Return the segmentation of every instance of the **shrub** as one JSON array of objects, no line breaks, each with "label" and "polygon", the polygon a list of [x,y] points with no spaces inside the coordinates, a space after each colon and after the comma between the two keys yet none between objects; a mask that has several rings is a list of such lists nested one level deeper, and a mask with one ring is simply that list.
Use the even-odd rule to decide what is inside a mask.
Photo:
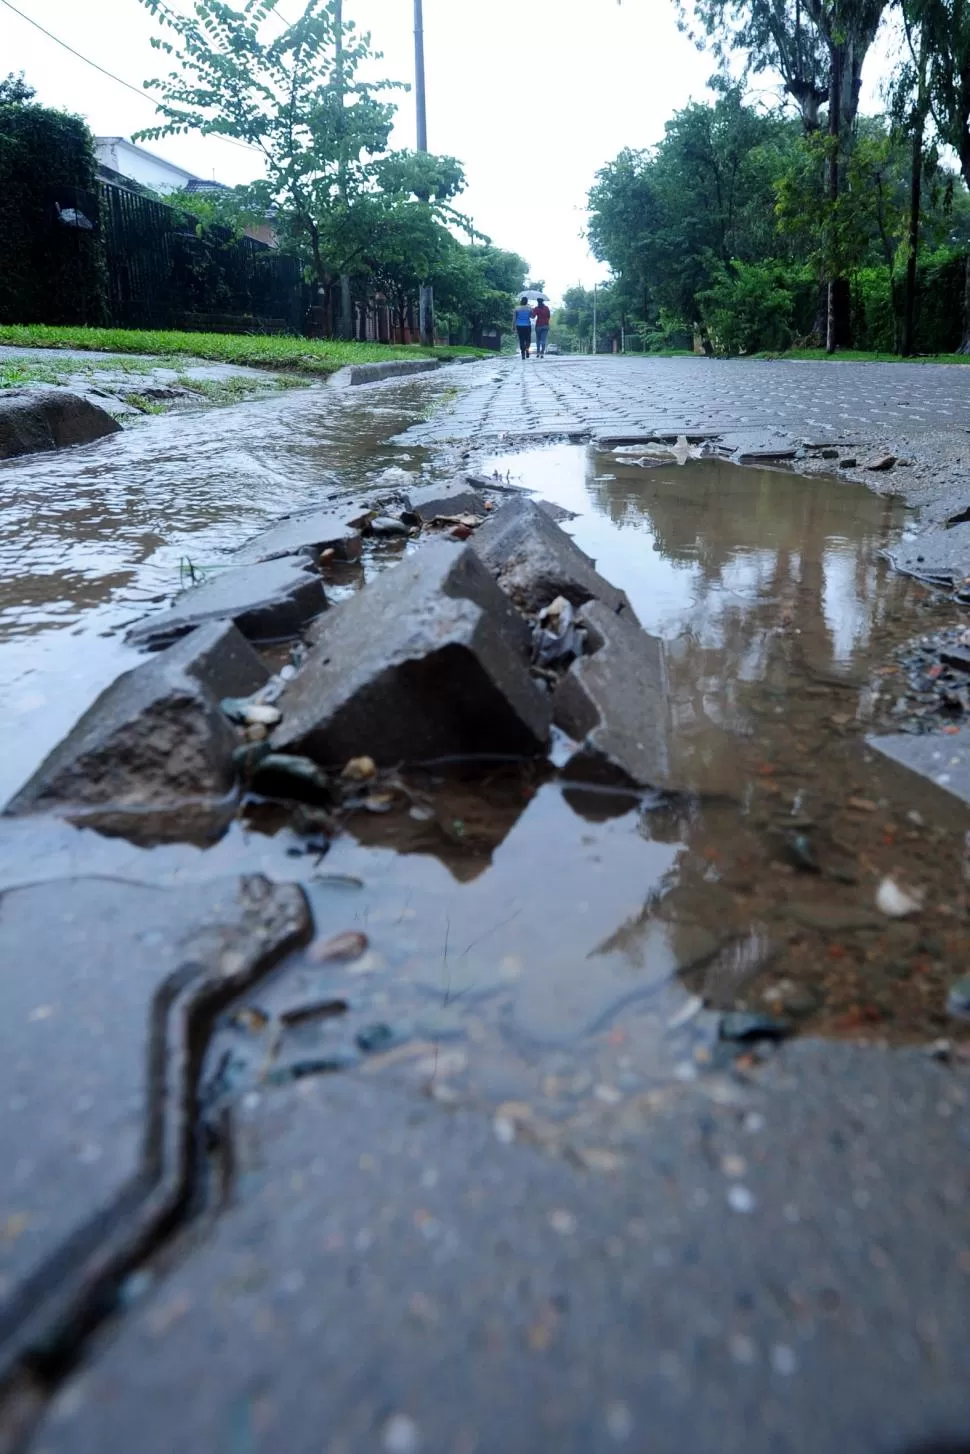
[{"label": "shrub", "polygon": [[793,335],[793,322],[799,292],[804,290],[807,281],[801,270],[788,270],[778,262],[744,263],[735,260],[727,267],[722,267],[713,286],[697,296],[703,319],[717,352],[736,354],[784,350],[790,346]]},{"label": "shrub", "polygon": [[852,280],[851,305],[852,340],[856,348],[880,352],[893,352],[897,346],[897,321],[894,306],[893,285],[888,266],[882,265],[859,269]]},{"label": "shrub", "polygon": [[79,118],[39,106],[14,102],[0,104],[0,252],[0,322],[97,324],[104,320],[105,274],[99,224],[94,145],[90,131]]}]

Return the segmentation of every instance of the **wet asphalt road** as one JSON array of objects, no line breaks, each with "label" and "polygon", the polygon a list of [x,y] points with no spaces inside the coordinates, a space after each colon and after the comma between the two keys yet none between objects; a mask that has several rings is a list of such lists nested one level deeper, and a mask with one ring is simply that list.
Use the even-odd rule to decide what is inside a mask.
[{"label": "wet asphalt road", "polygon": [[[77,1371],[55,1379],[52,1402],[28,1394],[0,1406],[0,1449],[16,1447],[17,1412],[29,1408],[23,1445],[36,1454],[204,1453],[530,1454],[590,1451],[904,1454],[937,1440],[970,1449],[970,1125],[966,1063],[910,1049],[800,1041],[759,1064],[722,1056],[713,1067],[601,1104],[600,1141],[586,1157],[562,1156],[515,1099],[484,1105],[462,1094],[459,1060],[443,1046],[430,1063],[403,1061],[390,1077],[342,1076],[247,1092],[232,1112],[230,1166],[203,1217],[156,1251],[122,1288],[121,1309],[89,1342]],[[408,435],[412,448],[497,444],[501,437],[667,427],[675,433],[744,426],[744,448],[835,426],[830,414],[843,402],[842,442],[911,451],[905,491],[939,519],[963,496],[960,436],[970,425],[970,374],[902,366],[832,378],[832,366],[547,360],[528,376],[506,361],[474,369],[452,405]],[[105,1040],[146,1033],[120,1006],[99,1013]],[[901,423],[900,389],[931,417]],[[22,1233],[13,1206],[1,1228],[14,1243]],[[148,943],[132,961],[158,974]]]}]

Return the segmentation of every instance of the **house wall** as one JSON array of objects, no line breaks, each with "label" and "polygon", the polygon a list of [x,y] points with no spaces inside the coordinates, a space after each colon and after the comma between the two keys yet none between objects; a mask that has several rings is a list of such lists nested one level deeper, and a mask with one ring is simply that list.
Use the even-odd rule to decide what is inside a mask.
[{"label": "house wall", "polygon": [[160,193],[181,190],[193,178],[194,174],[156,157],[124,139],[125,138],[96,138],[96,150],[99,162],[115,171]]}]

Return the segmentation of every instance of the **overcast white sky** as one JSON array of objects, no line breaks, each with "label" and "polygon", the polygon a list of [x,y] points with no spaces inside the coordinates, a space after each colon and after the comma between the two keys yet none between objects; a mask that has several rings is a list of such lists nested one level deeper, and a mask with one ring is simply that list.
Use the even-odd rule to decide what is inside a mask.
[{"label": "overcast white sky", "polygon": [[[607,272],[591,258],[582,237],[586,193],[597,170],[624,146],[643,147],[658,141],[671,111],[703,96],[714,64],[677,31],[673,0],[428,0],[426,0],[425,27],[430,150],[454,154],[464,163],[469,183],[463,206],[496,244],[519,251],[555,298],[575,280],[590,286]],[[76,59],[0,2],[0,72],[24,70],[42,103],[82,113],[97,135],[127,135],[152,122],[155,106]],[[135,86],[165,69],[149,42],[159,25],[137,0],[11,0],[17,8],[84,55]],[[384,52],[383,75],[410,81],[413,67],[412,0],[346,0],[345,13],[371,32],[375,45]],[[234,185],[251,180],[258,157],[225,141],[186,135],[151,144],[154,151],[189,169]],[[413,93],[401,95],[396,142],[414,146]],[[281,11],[293,19],[301,0],[280,0]]]}]

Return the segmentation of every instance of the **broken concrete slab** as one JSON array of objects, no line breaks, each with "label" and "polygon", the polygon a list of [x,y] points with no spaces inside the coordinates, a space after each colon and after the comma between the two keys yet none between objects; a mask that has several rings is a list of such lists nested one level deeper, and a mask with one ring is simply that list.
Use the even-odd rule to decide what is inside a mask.
[{"label": "broken concrete slab", "polygon": [[417,524],[428,522],[439,516],[447,517],[468,514],[480,517],[486,514],[481,496],[476,490],[456,483],[433,485],[408,490],[405,499],[405,510],[401,517],[409,523]]},{"label": "broken concrete slab", "polygon": [[948,528],[930,530],[915,539],[901,543],[888,553],[895,569],[942,586],[964,587],[970,578],[970,523],[959,523]]},{"label": "broken concrete slab", "polygon": [[5,1169],[0,1200],[0,1226],[4,1227],[0,1289],[0,1379],[42,1346],[49,1352],[79,1333],[159,1226],[183,1205],[198,1166],[196,1086],[199,1048],[218,1009],[312,935],[312,920],[302,889],[256,876],[172,889],[99,878],[74,878],[11,888],[4,893],[0,932],[4,1011],[0,1024],[0,1158]]},{"label": "broken concrete slab", "polygon": [[232,756],[239,740],[218,705],[223,697],[248,696],[268,681],[268,671],[250,645],[230,622],[220,621],[198,628],[172,647],[120,677],[106,689],[4,809],[11,816],[47,812],[60,813],[94,827],[147,839],[195,837],[200,824],[210,829],[223,823],[235,775]]},{"label": "broken concrete slab", "polygon": [[285,719],[272,740],[275,749],[308,755],[327,767],[363,754],[383,765],[457,755],[537,752],[547,741],[550,709],[527,671],[529,630],[502,595],[471,547],[437,540],[379,576],[355,596],[332,608],[311,630],[312,650],[296,678],[287,685],[279,701]]},{"label": "broken concrete slab", "polygon": [[552,711],[555,723],[581,746],[566,765],[565,776],[577,780],[657,788],[670,787],[669,740],[669,697],[663,641],[645,632],[634,620],[615,613],[600,601],[588,602],[577,615],[576,625],[586,629],[587,653],[574,661],[555,689]]},{"label": "broken concrete slab", "polygon": [[594,431],[592,436],[593,442],[598,448],[611,449],[627,446],[662,444],[674,445],[681,437],[691,444],[699,444],[718,440],[721,436],[722,431],[714,429],[709,430],[688,428],[688,429],[660,431],[638,431],[634,430],[624,433],[613,431]]},{"label": "broken concrete slab", "polygon": [[301,554],[309,556],[316,564],[324,551],[333,551],[336,558],[344,562],[358,559],[361,553],[360,531],[373,513],[364,505],[345,509],[331,509],[288,518],[256,537],[234,554],[233,559],[241,563],[260,563]]},{"label": "broken concrete slab", "polygon": [[622,612],[636,619],[627,596],[608,582],[596,571],[594,563],[552,519],[543,507],[528,499],[523,498],[508,502],[479,529],[472,543],[474,549],[498,584],[520,610],[533,613],[550,604],[559,595],[565,596],[575,607],[594,599],[601,600],[611,611]]},{"label": "broken concrete slab", "polygon": [[879,785],[892,803],[966,827],[970,816],[970,728],[965,727],[952,734],[893,734],[867,737],[866,744],[885,764],[878,776]]},{"label": "broken concrete slab", "polygon": [[77,394],[63,389],[41,387],[28,389],[5,390],[0,393],[0,459],[86,444],[120,431],[121,427],[106,411]]},{"label": "broken concrete slab", "polygon": [[306,560],[296,557],[226,568],[177,596],[171,609],[147,617],[129,630],[126,639],[132,644],[153,647],[163,646],[202,624],[216,620],[232,620],[244,635],[255,641],[273,641],[295,636],[307,622],[325,609],[327,603],[321,579]]}]

